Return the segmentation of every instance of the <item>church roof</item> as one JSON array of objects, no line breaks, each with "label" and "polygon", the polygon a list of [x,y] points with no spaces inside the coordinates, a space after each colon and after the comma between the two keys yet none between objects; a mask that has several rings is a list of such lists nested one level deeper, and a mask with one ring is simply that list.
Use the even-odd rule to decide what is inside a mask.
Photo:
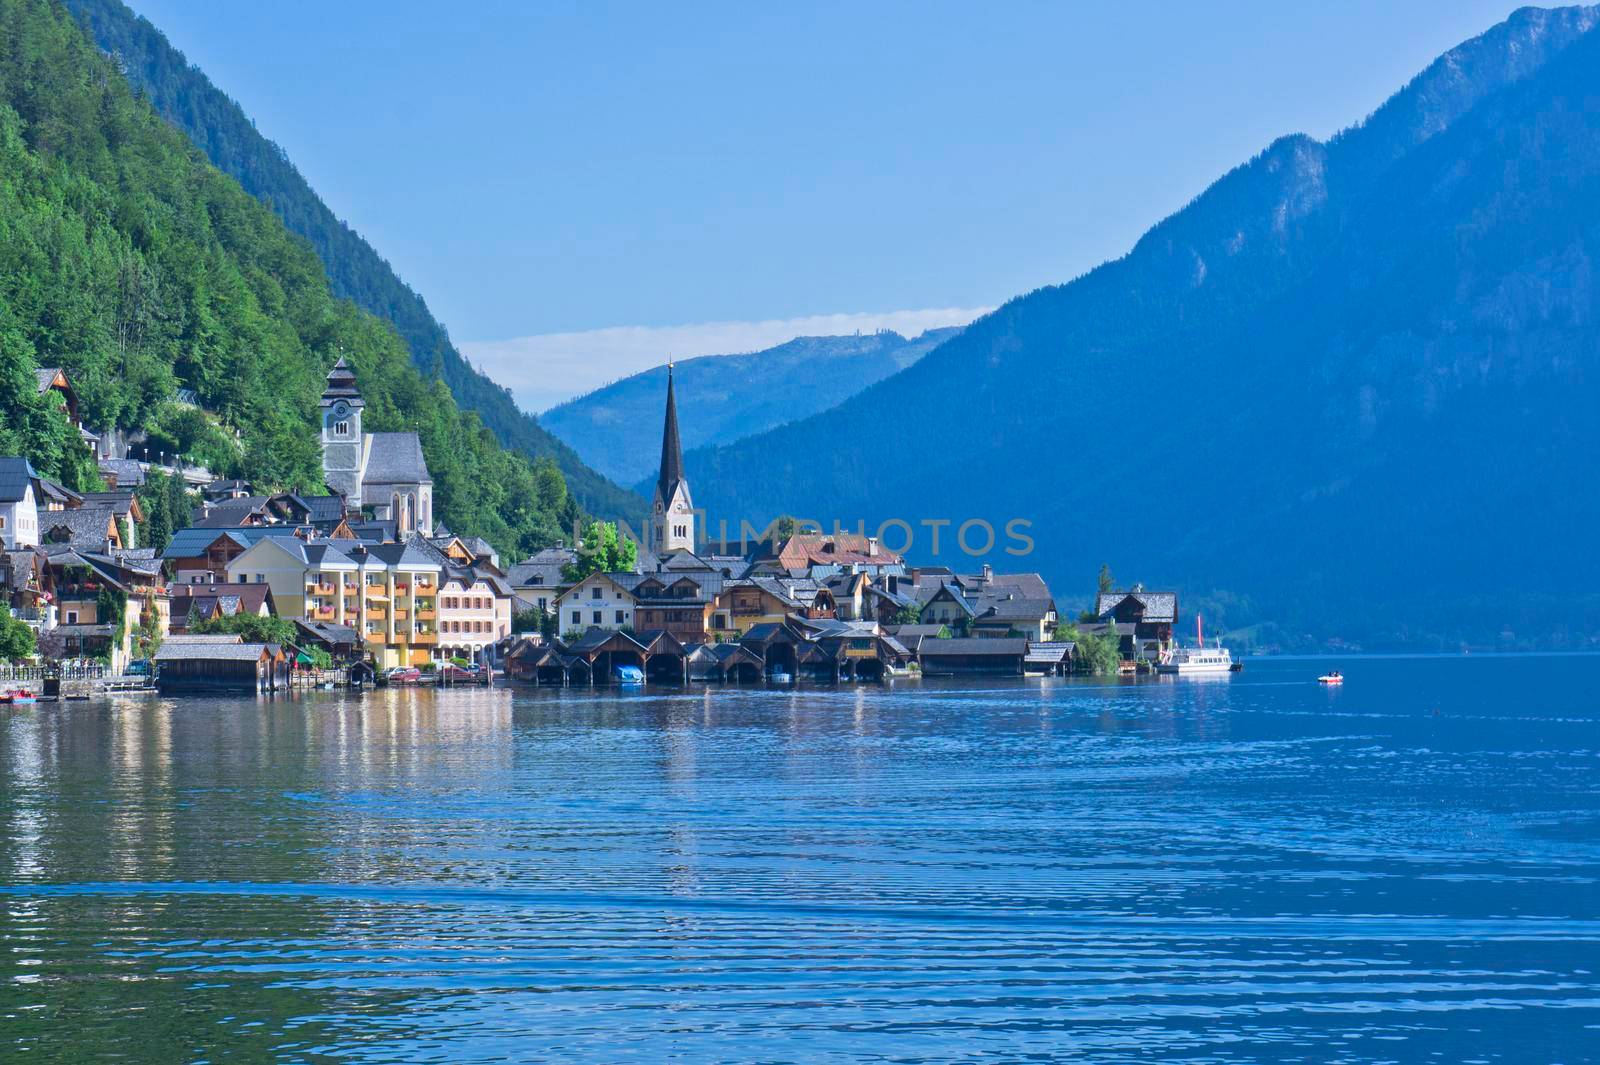
[{"label": "church roof", "polygon": [[362,479],[363,484],[431,484],[432,480],[427,467],[417,432],[371,433],[366,465]]},{"label": "church roof", "polygon": [[669,362],[668,384],[658,487],[660,497],[664,502],[671,500],[679,485],[685,480],[676,406],[672,367]]}]

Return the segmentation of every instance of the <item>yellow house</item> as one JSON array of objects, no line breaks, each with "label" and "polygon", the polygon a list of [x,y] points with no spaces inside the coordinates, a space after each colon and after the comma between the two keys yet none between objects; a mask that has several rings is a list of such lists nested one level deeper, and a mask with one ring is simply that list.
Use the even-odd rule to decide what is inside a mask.
[{"label": "yellow house", "polygon": [[441,568],[424,550],[409,544],[358,545],[345,541],[306,542],[290,536],[261,539],[228,565],[230,582],[269,584],[280,616],[329,622],[357,629],[379,668],[423,664],[435,658],[438,645],[438,591]]}]

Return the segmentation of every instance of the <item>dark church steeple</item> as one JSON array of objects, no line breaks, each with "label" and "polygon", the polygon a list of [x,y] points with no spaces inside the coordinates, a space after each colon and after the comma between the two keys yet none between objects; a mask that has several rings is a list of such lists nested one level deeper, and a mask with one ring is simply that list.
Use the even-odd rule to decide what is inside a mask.
[{"label": "dark church steeple", "polygon": [[650,550],[659,555],[678,550],[693,550],[695,537],[693,505],[684,471],[676,404],[672,361],[668,361],[668,380],[660,468],[651,517],[651,537]]},{"label": "dark church steeple", "polygon": [[658,485],[658,491],[663,499],[669,499],[677,483],[683,480],[683,464],[675,397],[672,361],[668,362],[668,382]]}]

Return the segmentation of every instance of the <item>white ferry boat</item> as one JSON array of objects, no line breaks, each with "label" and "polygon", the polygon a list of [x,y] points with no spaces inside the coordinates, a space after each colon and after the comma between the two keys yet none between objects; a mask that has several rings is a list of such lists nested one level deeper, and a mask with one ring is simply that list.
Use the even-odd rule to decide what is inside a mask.
[{"label": "white ferry boat", "polygon": [[1157,664],[1156,669],[1159,674],[1184,676],[1207,675],[1224,675],[1230,673],[1234,666],[1229,649],[1221,646],[1205,647],[1201,617],[1197,616],[1197,645],[1193,647],[1175,647],[1164,654]]}]

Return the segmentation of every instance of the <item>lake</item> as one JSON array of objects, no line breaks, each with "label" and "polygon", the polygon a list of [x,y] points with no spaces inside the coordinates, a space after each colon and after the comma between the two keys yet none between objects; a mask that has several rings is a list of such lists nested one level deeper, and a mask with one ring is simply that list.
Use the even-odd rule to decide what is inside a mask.
[{"label": "lake", "polygon": [[1342,691],[1312,682],[1328,662],[1254,659],[1234,678],[1133,683],[1044,680],[784,691],[408,690],[223,701],[135,699],[0,711],[0,1058],[22,1062],[975,1061],[1576,1061],[1600,1058],[1600,657],[1345,659]]}]

